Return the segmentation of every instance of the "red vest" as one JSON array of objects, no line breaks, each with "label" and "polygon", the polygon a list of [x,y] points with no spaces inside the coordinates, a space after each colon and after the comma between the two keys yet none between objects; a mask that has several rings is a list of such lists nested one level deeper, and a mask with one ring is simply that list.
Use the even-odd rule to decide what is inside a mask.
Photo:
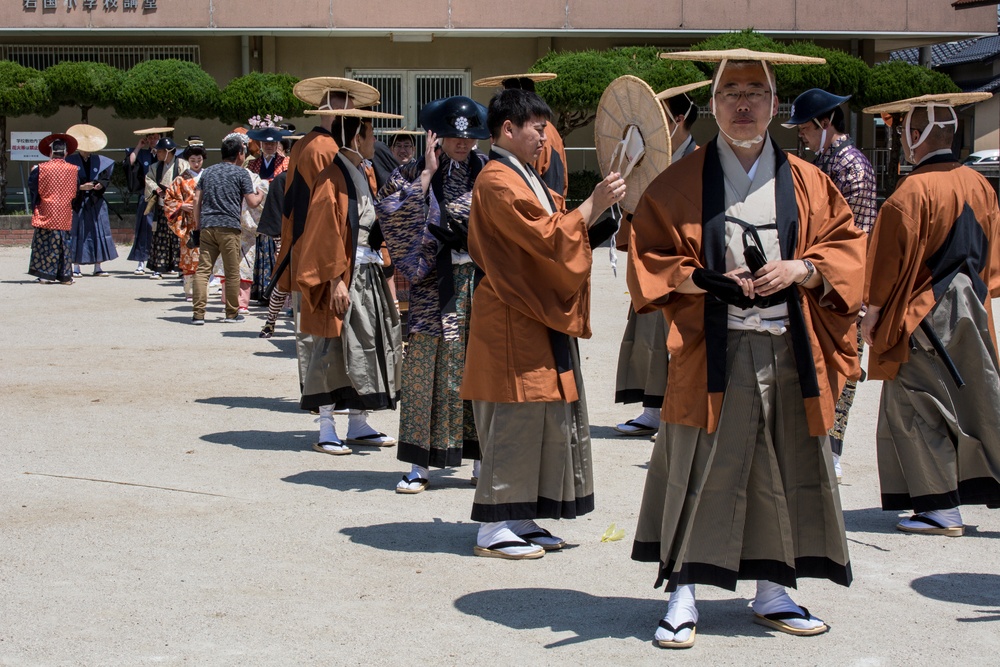
[{"label": "red vest", "polygon": [[32,217],[32,226],[37,228],[67,231],[71,230],[73,216],[72,203],[78,191],[78,168],[62,159],[54,159],[38,165],[38,199]]}]

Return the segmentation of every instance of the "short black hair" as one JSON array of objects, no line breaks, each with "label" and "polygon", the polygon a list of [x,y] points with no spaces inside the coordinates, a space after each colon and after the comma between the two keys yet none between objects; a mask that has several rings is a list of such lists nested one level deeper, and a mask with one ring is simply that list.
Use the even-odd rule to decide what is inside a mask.
[{"label": "short black hair", "polygon": [[343,141],[348,147],[353,139],[359,132],[362,122],[362,118],[347,116],[336,116],[333,121],[331,128],[331,134],[340,147],[344,148],[340,145]]},{"label": "short black hair", "polygon": [[221,147],[221,159],[224,161],[232,161],[238,158],[241,153],[245,153],[246,149],[244,142],[236,137],[230,137],[223,140]]},{"label": "short black hair", "polygon": [[491,135],[495,139],[500,136],[500,130],[504,122],[508,120],[513,124],[519,127],[523,126],[533,118],[543,118],[550,121],[552,114],[551,109],[535,92],[519,89],[507,89],[498,93],[490,100],[487,116],[487,126]]},{"label": "short black hair", "polygon": [[836,132],[841,133],[846,133],[846,122],[845,115],[842,108],[838,106],[831,111],[820,115],[815,118],[818,123],[825,119],[829,119]]},{"label": "short black hair", "polygon": [[667,102],[672,121],[676,116],[687,114],[684,123],[683,123],[685,130],[690,130],[697,118],[699,110],[696,104],[685,95],[681,94],[668,99]]}]

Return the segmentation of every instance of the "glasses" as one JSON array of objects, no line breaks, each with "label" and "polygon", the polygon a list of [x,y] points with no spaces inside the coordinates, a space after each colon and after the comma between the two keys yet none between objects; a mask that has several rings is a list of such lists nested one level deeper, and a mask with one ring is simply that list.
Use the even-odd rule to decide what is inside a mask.
[{"label": "glasses", "polygon": [[753,89],[741,91],[731,90],[715,92],[715,95],[723,102],[734,105],[738,103],[741,97],[745,97],[748,103],[753,104],[757,104],[763,102],[771,95],[771,91]]},{"label": "glasses", "polygon": [[[902,136],[904,132],[904,125],[899,125],[894,128],[894,130],[897,136]],[[910,130],[915,131],[922,134],[924,129],[925,128],[921,128],[911,127]]]}]

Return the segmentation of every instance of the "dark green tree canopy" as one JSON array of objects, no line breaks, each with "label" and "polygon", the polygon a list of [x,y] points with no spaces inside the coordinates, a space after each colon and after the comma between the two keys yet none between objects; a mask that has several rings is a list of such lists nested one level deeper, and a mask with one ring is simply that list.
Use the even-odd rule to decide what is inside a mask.
[{"label": "dark green tree canopy", "polygon": [[281,73],[264,73],[255,72],[233,79],[220,93],[218,112],[219,119],[226,124],[244,123],[253,116],[277,115],[287,118],[301,117],[309,106],[296,98],[293,93],[293,86],[300,80],[292,75]]},{"label": "dark green tree canopy", "polygon": [[861,96],[860,103],[863,107],[886,103],[926,94],[960,92],[959,87],[945,74],[899,60],[880,63],[871,68],[869,81]]},{"label": "dark green tree canopy", "polygon": [[48,85],[42,73],[37,70],[25,67],[11,61],[0,61],[0,116],[15,117],[29,114],[47,116],[53,114],[58,108],[53,102]]},{"label": "dark green tree canopy", "polygon": [[164,117],[169,125],[174,125],[179,117],[212,118],[216,116],[219,94],[219,89],[214,79],[197,64],[174,59],[144,61],[136,65],[125,73],[115,104],[117,113],[121,118],[148,119]]},{"label": "dark green tree canopy", "polygon": [[88,122],[87,111],[93,107],[106,108],[114,105],[117,92],[122,80],[123,72],[107,64],[87,61],[79,62],[63,61],[44,70],[44,76],[51,92],[53,102],[61,106],[77,106],[81,108],[83,122]]},{"label": "dark green tree canopy", "polygon": [[624,47],[605,51],[551,52],[533,65],[531,71],[556,73],[559,78],[538,84],[537,91],[554,111],[556,128],[563,135],[592,121],[602,94],[613,80],[624,75],[632,75],[642,79],[657,91],[681,84],[704,80],[705,76],[691,63],[665,60],[659,57],[660,49],[656,47]]},{"label": "dark green tree canopy", "polygon": [[34,69],[25,67],[11,61],[0,61],[0,209],[4,206],[6,197],[7,135],[7,118],[28,115],[50,116],[59,109],[52,101],[48,85],[42,73]]}]

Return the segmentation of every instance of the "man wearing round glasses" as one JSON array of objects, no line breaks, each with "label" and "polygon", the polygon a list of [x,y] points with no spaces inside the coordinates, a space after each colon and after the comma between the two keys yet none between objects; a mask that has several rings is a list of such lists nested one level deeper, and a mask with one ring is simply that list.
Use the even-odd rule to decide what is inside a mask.
[{"label": "man wearing round glasses", "polygon": [[757,580],[752,621],[791,635],[813,635],[827,631],[827,624],[792,601],[785,589],[803,578],[822,578],[847,586],[852,576],[827,430],[833,425],[835,399],[846,379],[859,376],[855,324],[861,301],[865,244],[844,198],[818,168],[785,153],[768,137],[767,126],[777,111],[772,63],[819,64],[823,60],[789,55],[733,50],[663,54],[667,58],[719,62],[713,82],[712,109],[719,127],[719,136],[658,176],[646,190],[632,218],[628,283],[636,313],[663,310],[671,326],[668,336],[670,366],[659,434],[650,460],[632,555],[633,559],[659,563],[656,585],[665,583],[671,597],[654,639],[663,648],[685,648],[693,644],[698,620],[694,585],[706,584],[734,590],[741,579]]}]

